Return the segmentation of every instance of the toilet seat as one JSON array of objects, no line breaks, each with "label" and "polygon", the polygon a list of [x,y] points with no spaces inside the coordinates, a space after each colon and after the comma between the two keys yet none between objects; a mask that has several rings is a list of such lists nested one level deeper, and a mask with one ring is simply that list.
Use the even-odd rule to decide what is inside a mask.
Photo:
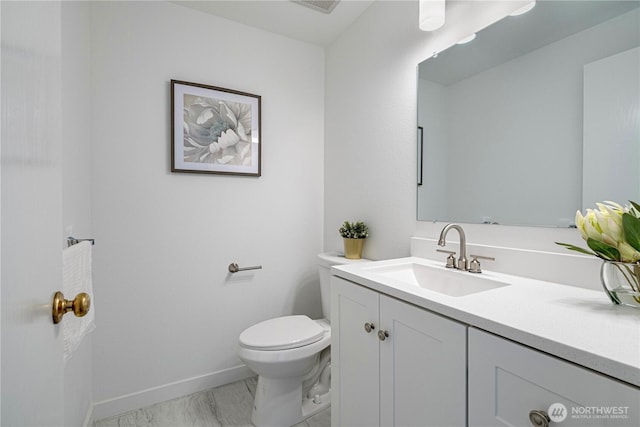
[{"label": "toilet seat", "polygon": [[294,315],[275,318],[264,321],[250,327],[240,334],[239,340],[240,346],[250,349],[266,351],[273,351],[284,350],[303,347],[321,340],[325,334],[325,329],[317,322],[304,315]]}]

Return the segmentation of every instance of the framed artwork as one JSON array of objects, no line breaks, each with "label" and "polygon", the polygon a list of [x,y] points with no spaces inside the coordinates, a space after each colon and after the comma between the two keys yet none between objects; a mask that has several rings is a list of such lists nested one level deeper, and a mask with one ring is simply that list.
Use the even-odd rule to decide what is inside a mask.
[{"label": "framed artwork", "polygon": [[171,125],[172,129],[171,144],[171,172],[226,174],[252,176],[261,176],[261,96],[207,85],[175,80],[171,80],[171,104],[172,108]]}]

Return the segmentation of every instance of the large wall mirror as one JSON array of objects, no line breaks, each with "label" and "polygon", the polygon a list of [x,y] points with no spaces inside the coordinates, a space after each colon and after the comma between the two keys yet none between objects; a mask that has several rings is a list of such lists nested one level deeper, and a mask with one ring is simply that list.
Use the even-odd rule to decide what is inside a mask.
[{"label": "large wall mirror", "polygon": [[419,152],[418,220],[556,227],[572,227],[576,210],[594,207],[595,202],[609,200],[624,204],[629,200],[640,200],[640,1],[555,1],[538,1],[534,9],[524,15],[507,17],[478,33],[476,39],[466,44],[455,45],[418,65],[418,120],[422,142]]}]

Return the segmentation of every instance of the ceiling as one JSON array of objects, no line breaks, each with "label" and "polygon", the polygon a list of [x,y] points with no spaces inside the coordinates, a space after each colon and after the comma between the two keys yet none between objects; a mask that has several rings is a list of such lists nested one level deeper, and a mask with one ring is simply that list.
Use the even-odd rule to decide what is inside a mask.
[{"label": "ceiling", "polygon": [[310,8],[288,0],[246,0],[224,1],[220,0],[182,1],[171,1],[179,5],[197,10],[301,41],[323,46],[328,46],[342,33],[372,4],[374,0],[340,0],[331,12],[327,13]]},{"label": "ceiling", "polygon": [[454,46],[423,62],[419,66],[420,78],[444,85],[450,85],[547,45],[639,7],[640,1],[615,0],[589,0],[579,1],[572,0],[568,1],[539,1],[532,11],[520,16],[508,17],[479,32],[476,39],[467,44]]}]

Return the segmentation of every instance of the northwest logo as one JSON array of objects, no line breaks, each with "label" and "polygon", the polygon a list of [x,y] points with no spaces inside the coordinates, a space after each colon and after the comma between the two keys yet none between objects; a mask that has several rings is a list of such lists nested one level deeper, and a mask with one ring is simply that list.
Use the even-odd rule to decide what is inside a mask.
[{"label": "northwest logo", "polygon": [[548,412],[549,417],[551,421],[556,422],[561,422],[565,420],[568,414],[567,408],[563,404],[559,403],[554,403],[549,407]]}]

